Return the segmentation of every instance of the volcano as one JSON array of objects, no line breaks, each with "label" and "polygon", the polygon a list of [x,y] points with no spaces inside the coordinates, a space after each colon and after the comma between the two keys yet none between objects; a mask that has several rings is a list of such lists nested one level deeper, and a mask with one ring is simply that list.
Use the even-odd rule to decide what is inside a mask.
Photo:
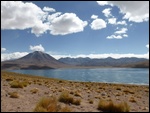
[{"label": "volcano", "polygon": [[49,69],[60,68],[64,68],[69,67],[69,65],[61,62],[57,60],[48,54],[40,51],[37,51],[30,53],[25,56],[18,59],[6,61],[1,62],[1,69]]}]

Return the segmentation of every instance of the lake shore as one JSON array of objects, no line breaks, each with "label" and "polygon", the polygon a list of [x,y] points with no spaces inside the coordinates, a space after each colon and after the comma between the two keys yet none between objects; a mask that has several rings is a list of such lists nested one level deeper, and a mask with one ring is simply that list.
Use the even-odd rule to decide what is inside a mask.
[{"label": "lake shore", "polygon": [[[149,85],[142,85],[120,84],[104,83],[86,82],[81,82],[67,81],[58,79],[46,78],[38,76],[34,76],[22,74],[19,74],[11,72],[1,71],[1,111],[4,112],[32,112],[39,101],[42,97],[49,97],[53,95],[57,98],[65,91],[69,92],[69,96],[70,95],[75,99],[80,99],[80,105],[76,105],[72,104],[66,105],[74,112],[96,112],[103,111],[98,109],[97,110],[99,101],[101,99],[108,101],[112,100],[115,103],[125,102],[129,105],[131,113],[132,112],[148,112],[149,110]],[[12,88],[10,84],[14,81],[24,82],[27,83],[27,86],[22,88]],[[11,93],[16,91],[18,95],[17,98],[11,98]],[[65,104],[61,102],[57,102],[62,106],[63,106],[67,104]],[[36,89],[35,93],[31,92],[35,89]]]}]

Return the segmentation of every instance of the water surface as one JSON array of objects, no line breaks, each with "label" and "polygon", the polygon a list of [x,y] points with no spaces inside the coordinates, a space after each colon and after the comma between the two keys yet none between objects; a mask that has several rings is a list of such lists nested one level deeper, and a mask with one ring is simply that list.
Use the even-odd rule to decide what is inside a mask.
[{"label": "water surface", "polygon": [[98,68],[94,69],[58,69],[40,70],[11,70],[9,71],[16,72],[25,74],[29,74],[41,76],[53,78],[57,78],[67,80],[79,81],[96,82],[113,83],[138,84],[144,84],[149,85],[149,69],[141,68]]}]

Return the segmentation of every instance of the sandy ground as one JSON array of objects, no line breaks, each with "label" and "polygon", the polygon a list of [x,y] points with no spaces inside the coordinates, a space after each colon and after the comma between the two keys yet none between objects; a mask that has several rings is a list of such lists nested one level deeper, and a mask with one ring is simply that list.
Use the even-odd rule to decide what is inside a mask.
[{"label": "sandy ground", "polygon": [[[98,105],[99,99],[109,100],[112,99],[115,103],[123,102],[123,101],[127,102],[130,107],[130,111],[133,112],[148,112],[149,110],[149,86],[139,85],[127,85],[119,84],[101,83],[81,82],[66,81],[62,80],[52,79],[40,77],[31,76],[27,76],[19,74],[3,72],[2,70],[1,75],[1,111],[4,112],[32,112],[34,109],[39,100],[43,97],[54,95],[58,98],[63,91],[67,90],[74,93],[69,94],[71,95],[76,99],[81,99],[81,104],[77,106],[78,105],[74,105],[70,104],[69,106],[73,112],[97,112],[101,111],[97,109]],[[10,82],[13,82],[8,80],[8,78],[14,80],[24,81],[28,81],[30,84],[27,85],[27,87],[21,88],[11,88],[10,86]],[[14,92],[14,91],[18,93],[19,94],[19,98],[10,98],[9,92]],[[38,92],[33,94],[30,90],[34,89],[38,89]],[[78,92],[79,96],[75,96],[75,92]],[[93,104],[89,103],[89,99],[93,101]],[[60,102],[59,102],[61,104],[65,104]]]}]

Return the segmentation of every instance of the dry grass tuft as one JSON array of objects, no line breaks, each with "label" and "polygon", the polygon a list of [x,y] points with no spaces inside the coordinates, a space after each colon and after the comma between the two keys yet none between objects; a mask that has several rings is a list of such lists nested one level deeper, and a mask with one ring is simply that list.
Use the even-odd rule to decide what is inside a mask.
[{"label": "dry grass tuft", "polygon": [[134,94],[135,92],[128,89],[125,89],[122,91],[126,93],[125,94],[131,93],[129,94]]},{"label": "dry grass tuft", "polygon": [[130,97],[129,102],[135,102],[136,104],[136,101],[134,97]]},{"label": "dry grass tuft", "polygon": [[90,104],[93,104],[93,100],[91,98],[89,101]]},{"label": "dry grass tuft", "polygon": [[118,104],[114,104],[112,101],[112,100],[108,102],[109,101],[104,100],[100,100],[98,105],[98,109],[103,111],[110,112],[129,112],[130,109],[127,103],[125,102],[123,102]]},{"label": "dry grass tuft", "polygon": [[15,80],[16,81],[12,81],[10,84],[11,88],[22,88],[27,86],[28,84],[28,82],[22,82]]},{"label": "dry grass tuft", "polygon": [[69,112],[72,110],[70,108],[66,106],[62,108],[61,107],[58,103],[57,99],[55,97],[51,96],[52,97],[43,97],[36,106],[34,110],[34,112]]},{"label": "dry grass tuft", "polygon": [[74,102],[72,104],[76,105],[80,105],[81,101],[81,99],[77,99],[72,101]]},{"label": "dry grass tuft", "polygon": [[149,89],[146,89],[143,91],[148,92],[149,92]]},{"label": "dry grass tuft", "polygon": [[61,109],[59,112],[71,112],[71,109],[67,106],[66,106],[62,108]]},{"label": "dry grass tuft", "polygon": [[80,94],[77,90],[74,95],[75,96],[77,96],[82,97],[81,92]]},{"label": "dry grass tuft", "polygon": [[67,103],[65,104],[73,103],[73,97],[69,95],[70,94],[66,91],[62,92],[59,98],[59,101],[62,102]]},{"label": "dry grass tuft", "polygon": [[11,78],[7,78],[4,80],[9,81],[13,81],[13,79]]},{"label": "dry grass tuft", "polygon": [[10,95],[10,98],[19,98],[19,96],[18,92],[11,92],[7,93]]},{"label": "dry grass tuft", "polygon": [[30,92],[33,94],[38,92],[39,91],[38,88],[33,88],[35,89],[31,89]]},{"label": "dry grass tuft", "polygon": [[117,87],[116,90],[121,90],[121,88],[119,87]]},{"label": "dry grass tuft", "polygon": [[70,92],[65,91],[63,92],[62,92],[59,98],[59,101],[67,104],[71,104],[69,103],[76,105],[80,105],[81,101],[80,99],[76,99],[76,100],[68,93]]}]

